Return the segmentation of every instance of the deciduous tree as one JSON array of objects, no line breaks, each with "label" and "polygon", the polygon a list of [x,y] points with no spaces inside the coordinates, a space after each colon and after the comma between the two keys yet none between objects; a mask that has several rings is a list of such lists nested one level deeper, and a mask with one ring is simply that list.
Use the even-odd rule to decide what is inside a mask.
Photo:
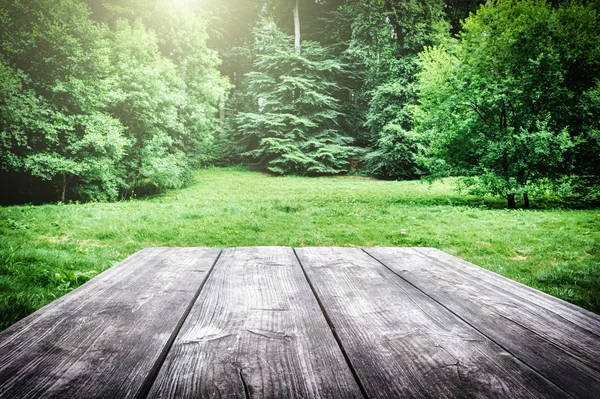
[{"label": "deciduous tree", "polygon": [[[565,46],[577,48],[576,37],[598,31],[590,26],[565,22],[567,11],[556,11],[542,0],[508,1],[489,3],[465,21],[459,43],[426,50],[420,57],[421,71],[419,75],[421,128],[430,142],[428,166],[439,173],[454,173],[468,176],[462,181],[475,192],[506,196],[510,208],[515,207],[515,196],[522,194],[525,206],[529,206],[529,192],[546,186],[560,183],[567,174],[576,173],[577,144],[583,139],[594,146],[585,136],[583,124],[596,124],[591,116],[597,109],[586,115],[574,115],[573,110],[589,105],[597,83],[572,81],[578,70],[585,74],[588,67],[598,68],[598,63],[580,55],[573,59],[568,56],[577,52],[560,48]],[[567,5],[584,13],[588,24],[596,20],[595,12],[588,8],[584,12],[579,5]],[[590,49],[596,53],[598,44],[590,42]]]}]

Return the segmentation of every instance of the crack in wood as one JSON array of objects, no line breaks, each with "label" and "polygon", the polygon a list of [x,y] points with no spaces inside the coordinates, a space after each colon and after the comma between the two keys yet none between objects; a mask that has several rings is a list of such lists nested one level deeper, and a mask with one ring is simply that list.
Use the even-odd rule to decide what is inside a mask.
[{"label": "crack in wood", "polygon": [[226,334],[220,334],[206,335],[206,336],[195,339],[186,340],[181,342],[182,345],[193,344],[195,344],[222,339],[233,335],[230,333]]},{"label": "crack in wood", "polygon": [[245,398],[247,399],[251,399],[251,395],[249,387],[247,383],[244,378],[243,374],[242,369],[238,368],[238,374],[244,389]]},{"label": "crack in wood", "polygon": [[292,336],[285,333],[273,332],[272,331],[256,330],[246,328],[245,330],[253,334],[271,339],[273,339],[289,341],[293,338]]}]

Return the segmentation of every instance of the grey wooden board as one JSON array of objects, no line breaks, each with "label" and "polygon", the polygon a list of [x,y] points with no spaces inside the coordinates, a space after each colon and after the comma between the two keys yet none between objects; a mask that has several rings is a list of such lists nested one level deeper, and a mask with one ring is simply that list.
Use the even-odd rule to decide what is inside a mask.
[{"label": "grey wooden board", "polygon": [[557,398],[568,397],[564,392],[486,337],[359,249],[337,248],[304,248],[295,250],[338,336],[369,398],[428,397],[432,398],[503,397]]},{"label": "grey wooden board", "polygon": [[600,340],[594,326],[600,318],[580,308],[549,297],[537,291],[525,287],[503,277],[480,268],[475,269],[473,265],[434,249],[388,248],[377,248],[365,250],[405,279],[467,322],[566,391],[574,396],[594,398],[600,397]]},{"label": "grey wooden board", "polygon": [[587,310],[512,280],[503,277],[473,264],[434,248],[413,248],[417,253],[421,253],[430,258],[441,266],[445,266],[451,269],[460,271],[465,276],[473,277],[476,281],[480,280],[489,283],[489,286],[506,292],[517,301],[522,301],[528,304],[535,304],[537,307],[549,310],[554,314],[553,317],[558,317],[569,321],[595,335],[600,338],[600,316]]},{"label": "grey wooden board", "polygon": [[225,249],[213,270],[172,347],[150,392],[150,397],[163,398],[179,397],[276,398],[342,398],[363,397],[295,257],[291,248],[272,247]]},{"label": "grey wooden board", "polygon": [[42,397],[83,398],[134,397],[146,390],[179,326],[192,303],[202,282],[219,254],[220,250],[196,248],[178,249],[155,248],[141,251],[28,317],[0,333],[0,398],[31,398]]}]

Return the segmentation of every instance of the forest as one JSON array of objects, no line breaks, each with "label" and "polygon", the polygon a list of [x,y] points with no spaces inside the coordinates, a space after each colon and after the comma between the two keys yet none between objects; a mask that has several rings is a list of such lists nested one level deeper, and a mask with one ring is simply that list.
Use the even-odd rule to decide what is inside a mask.
[{"label": "forest", "polygon": [[0,197],[3,204],[85,201],[114,201],[186,186],[195,170],[207,166],[245,165],[270,174],[310,176],[354,174],[389,180],[434,179],[449,176],[459,177],[459,186],[469,193],[502,197],[510,208],[527,206],[538,193],[550,193],[573,203],[597,202],[600,183],[600,1],[501,0],[484,2],[469,0],[53,0],[0,0]]}]

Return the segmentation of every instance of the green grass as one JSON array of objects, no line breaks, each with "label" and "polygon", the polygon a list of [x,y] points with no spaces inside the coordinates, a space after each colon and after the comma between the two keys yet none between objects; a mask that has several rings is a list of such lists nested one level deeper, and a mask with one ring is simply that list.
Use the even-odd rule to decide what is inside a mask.
[{"label": "green grass", "polygon": [[479,198],[454,192],[452,179],[430,185],[418,182],[385,182],[356,177],[317,178],[273,177],[240,169],[205,169],[197,173],[195,183],[189,187],[151,198],[128,202],[0,207],[0,329],[6,327],[142,248],[156,246],[198,246],[221,247],[264,245],[302,246],[426,246],[435,247],[600,314],[600,210],[541,209],[528,211],[503,209],[504,201]]}]

